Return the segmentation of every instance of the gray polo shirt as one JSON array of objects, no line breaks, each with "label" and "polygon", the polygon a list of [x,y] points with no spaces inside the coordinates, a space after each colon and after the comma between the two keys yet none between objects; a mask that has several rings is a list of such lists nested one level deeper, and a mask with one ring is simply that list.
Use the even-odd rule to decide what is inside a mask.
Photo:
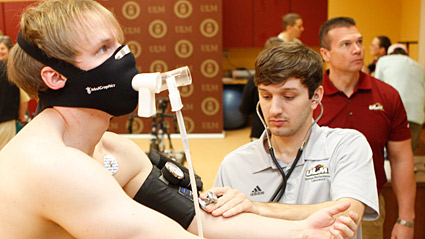
[{"label": "gray polo shirt", "polygon": [[[334,129],[326,127],[320,127],[316,124],[313,128],[308,142],[292,174],[288,180],[285,193],[279,202],[291,204],[312,204],[344,198],[353,198],[367,205],[363,220],[375,220],[379,214],[379,207],[375,176],[372,158],[372,152],[366,139],[360,132],[350,129]],[[268,202],[282,181],[281,175],[264,147],[265,135],[264,132],[260,139],[244,145],[227,155],[222,162],[214,186],[229,186],[247,195],[252,201],[263,202]],[[293,162],[288,165],[280,161],[282,169],[287,173]]]}]

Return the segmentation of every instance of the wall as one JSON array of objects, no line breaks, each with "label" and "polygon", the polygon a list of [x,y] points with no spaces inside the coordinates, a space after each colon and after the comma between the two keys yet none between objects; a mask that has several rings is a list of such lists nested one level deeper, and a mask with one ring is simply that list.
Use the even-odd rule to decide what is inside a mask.
[{"label": "wall", "polygon": [[421,65],[425,68],[425,0],[421,0],[420,9],[420,19],[419,28],[420,26],[419,35],[419,40],[421,44],[418,47],[418,60]]},{"label": "wall", "polygon": [[[222,133],[223,129],[221,60],[222,46],[222,0],[205,0],[201,1],[189,0],[170,1],[166,0],[128,0],[122,1],[96,0],[113,12],[122,26],[126,37],[126,43],[130,48],[136,59],[136,65],[140,72],[163,72],[187,65],[190,69],[192,77],[192,84],[179,88],[180,93],[184,106],[182,110],[186,127],[187,133]],[[17,37],[21,12],[31,1],[0,2],[0,30],[13,39]],[[152,126],[152,118],[130,117],[126,115],[111,119],[109,130],[118,133],[126,133],[130,131],[128,125],[132,122],[132,133],[150,133]],[[166,118],[172,133],[177,132],[176,121]],[[156,97],[167,98],[168,92],[163,92]],[[171,106],[166,113],[171,113]]]},{"label": "wall", "polygon": [[[422,0],[376,0],[372,1],[368,0],[328,0],[328,17],[345,16],[349,16],[355,18],[359,28],[364,36],[365,48],[365,63],[371,62],[372,58],[369,53],[369,44],[375,36],[380,34],[389,36],[393,42],[400,41],[418,41],[419,37],[419,22],[421,5],[420,4]],[[253,68],[256,56],[263,49],[259,48],[230,48],[224,49],[224,55],[228,56],[230,63],[223,56],[223,70],[232,69],[238,67]],[[418,53],[419,49],[419,45],[410,45],[410,56],[417,61],[420,58]],[[0,2],[6,2],[14,0],[0,0]],[[425,32],[422,40],[425,44]],[[424,46],[422,51],[425,54],[425,46]],[[425,10],[421,11],[425,14]],[[423,63],[425,66],[425,58]]]},{"label": "wall", "polygon": [[[353,17],[356,21],[359,29],[364,36],[365,52],[365,63],[369,62],[373,59],[370,55],[369,46],[373,38],[378,35],[387,35],[393,42],[402,41],[418,41],[419,37],[419,30],[421,1],[425,2],[425,0],[376,0],[372,1],[368,0],[328,0],[328,18],[340,16],[346,16]],[[223,70],[230,69],[237,67],[254,68],[255,58],[263,48],[229,48],[224,50],[223,63]],[[409,54],[413,59],[418,60],[419,56],[418,52],[419,44],[411,44]],[[425,7],[422,7],[422,12],[425,16]],[[425,35],[424,31],[423,43],[425,45]],[[425,46],[422,51],[425,55]],[[224,56],[228,56],[228,61]],[[423,64],[425,67],[425,58]],[[422,26],[425,27],[425,22]]]},{"label": "wall", "polygon": [[[420,4],[421,0],[402,0],[401,17],[401,41],[410,40],[415,41],[419,41],[420,19]],[[414,44],[409,47],[409,54],[413,59],[418,60],[418,54],[419,44]]]},{"label": "wall", "polygon": [[[419,31],[420,0],[376,0],[372,1],[368,0],[346,0],[342,1],[338,0],[328,0],[328,17],[331,18],[339,16],[347,16],[352,17],[356,20],[358,28],[364,36],[365,54],[365,62],[368,63],[373,59],[370,55],[369,46],[373,38],[378,35],[386,35],[390,38],[392,42],[403,41],[418,41]],[[410,56],[416,60],[418,57],[418,44],[414,45],[410,45]]]},{"label": "wall", "polygon": [[[142,73],[153,72],[163,72],[187,65],[190,69],[192,77],[192,84],[179,88],[180,94],[184,106],[182,109],[187,133],[222,133],[223,129],[222,98],[221,54],[222,50],[222,0],[180,0],[176,1],[162,0],[128,0],[122,1],[96,0],[113,12],[122,25],[126,37],[126,41],[136,58],[136,65]],[[111,120],[109,131],[120,133],[128,133],[128,124],[132,122],[132,133],[149,133],[153,127],[153,118],[146,118],[122,116]],[[176,122],[169,118],[165,118],[170,126],[171,133],[176,133]],[[156,96],[157,100],[161,98],[168,98],[168,90]],[[173,115],[169,106],[166,113]]]}]

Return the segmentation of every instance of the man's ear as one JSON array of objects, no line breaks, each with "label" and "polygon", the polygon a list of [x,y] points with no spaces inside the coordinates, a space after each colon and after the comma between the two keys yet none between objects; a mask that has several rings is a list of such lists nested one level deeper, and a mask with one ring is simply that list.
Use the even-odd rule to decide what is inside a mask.
[{"label": "man's ear", "polygon": [[382,56],[387,54],[387,53],[384,47],[380,47],[382,48],[379,48],[379,51]]},{"label": "man's ear", "polygon": [[65,85],[67,78],[52,68],[48,66],[46,66],[42,68],[41,73],[41,77],[45,84],[50,88],[54,90],[57,90],[63,88]]},{"label": "man's ear", "polygon": [[312,110],[315,110],[317,106],[318,106],[320,101],[322,100],[324,92],[324,89],[322,85],[318,87],[315,91],[312,97]]},{"label": "man's ear", "polygon": [[320,47],[320,53],[323,59],[327,62],[329,61],[329,55],[330,53],[328,49],[322,47],[321,49]]},{"label": "man's ear", "polygon": [[320,101],[322,100],[324,93],[324,89],[322,85],[320,85],[315,91],[313,97],[313,99]]}]

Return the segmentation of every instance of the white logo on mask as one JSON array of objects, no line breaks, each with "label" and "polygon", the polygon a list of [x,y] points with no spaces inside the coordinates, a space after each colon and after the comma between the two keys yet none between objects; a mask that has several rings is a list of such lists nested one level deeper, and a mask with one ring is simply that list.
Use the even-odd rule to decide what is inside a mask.
[{"label": "white logo on mask", "polygon": [[91,87],[86,87],[86,90],[88,94],[92,94],[90,93],[97,91],[106,90],[111,88],[115,88],[116,85],[114,84],[110,84],[105,86]]}]

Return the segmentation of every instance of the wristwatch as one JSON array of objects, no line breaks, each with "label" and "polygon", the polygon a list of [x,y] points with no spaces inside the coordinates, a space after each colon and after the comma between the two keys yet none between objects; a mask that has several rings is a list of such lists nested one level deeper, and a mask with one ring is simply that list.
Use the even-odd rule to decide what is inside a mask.
[{"label": "wristwatch", "polygon": [[162,170],[163,175],[169,182],[173,184],[178,185],[183,178],[184,178],[184,174],[182,170],[175,164],[171,162],[166,162]]},{"label": "wristwatch", "polygon": [[404,226],[411,227],[413,228],[414,226],[414,222],[410,221],[408,221],[398,218],[397,221],[397,223]]}]

